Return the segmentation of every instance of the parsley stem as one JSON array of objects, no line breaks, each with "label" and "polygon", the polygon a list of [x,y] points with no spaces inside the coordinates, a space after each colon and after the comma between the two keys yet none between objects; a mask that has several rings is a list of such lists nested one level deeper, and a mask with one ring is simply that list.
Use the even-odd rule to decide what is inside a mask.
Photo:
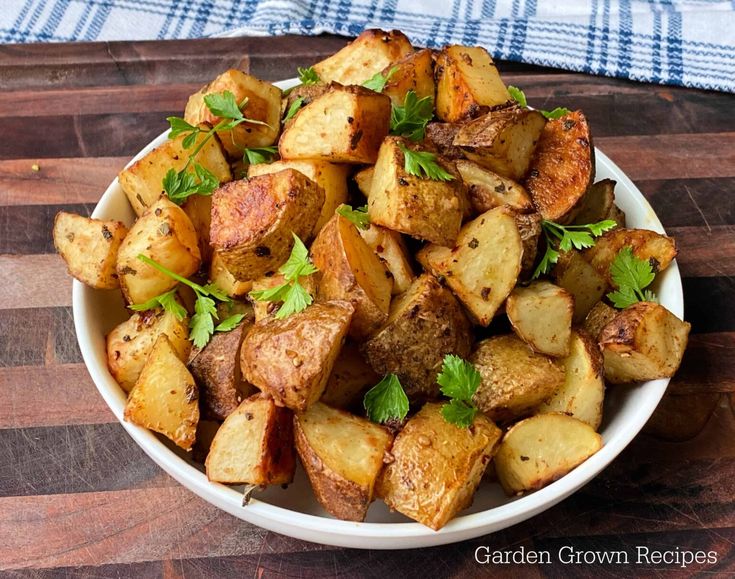
[{"label": "parsley stem", "polygon": [[208,295],[210,293],[205,288],[175,273],[162,265],[142,254],[138,254],[137,258],[145,263],[167,275],[173,279],[188,286],[198,294],[204,296]]}]

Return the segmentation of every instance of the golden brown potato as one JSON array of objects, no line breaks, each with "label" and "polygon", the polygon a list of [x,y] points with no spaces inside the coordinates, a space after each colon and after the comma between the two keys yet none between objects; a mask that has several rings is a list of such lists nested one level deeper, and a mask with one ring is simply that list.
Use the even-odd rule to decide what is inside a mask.
[{"label": "golden brown potato", "polygon": [[415,278],[414,272],[408,257],[408,251],[400,233],[371,223],[368,229],[358,229],[359,233],[371,249],[379,256],[388,272],[393,276],[392,294],[396,295],[407,290]]},{"label": "golden brown potato", "polygon": [[474,120],[464,123],[455,136],[453,145],[460,147],[467,158],[500,175],[516,181],[520,180],[527,172],[546,122],[545,118],[537,111],[522,108],[516,105],[510,105],[494,110]]},{"label": "golden brown potato", "polygon": [[189,340],[188,318],[179,321],[175,315],[160,308],[135,313],[127,320],[114,328],[106,337],[107,362],[111,374],[124,391],[129,392],[136,383],[154,345],[161,335],[165,335],[181,360],[187,361],[191,348]]},{"label": "golden brown potato", "polygon": [[602,422],[605,386],[602,354],[596,341],[584,331],[573,331],[570,343],[570,354],[564,359],[565,375],[564,384],[548,399],[543,402],[536,411],[541,413],[560,412],[589,424],[596,431]]},{"label": "golden brown potato", "polygon": [[197,425],[199,419],[198,390],[195,381],[164,333],[158,337],[135,385],[129,394],[124,413],[125,420],[162,434],[184,449],[190,450],[194,442]]},{"label": "golden brown potato", "polygon": [[515,285],[521,270],[523,246],[513,212],[503,207],[498,207],[482,214],[464,225],[458,237],[456,246],[452,249],[432,244],[424,247],[416,256],[418,260],[426,269],[445,282],[465,306],[477,323],[484,326],[488,325]]},{"label": "golden brown potato", "polygon": [[368,29],[361,33],[356,39],[328,58],[317,63],[313,67],[322,82],[336,82],[346,85],[360,85],[391,64],[399,60],[413,51],[410,41],[401,31],[394,30],[389,32],[376,29]]},{"label": "golden brown potato", "polygon": [[529,279],[532,275],[535,269],[535,264],[539,246],[539,239],[542,233],[541,216],[537,213],[519,213],[515,212],[514,216],[521,240],[523,248],[521,267],[519,278],[525,280]]},{"label": "golden brown potato", "polygon": [[309,478],[317,500],[332,515],[342,520],[363,521],[373,497],[375,482],[383,467],[383,458],[390,448],[393,438],[387,430],[379,425],[341,410],[332,408],[322,403],[316,403],[305,412],[294,417],[294,426],[296,449]]},{"label": "golden brown potato", "polygon": [[586,224],[595,223],[605,220],[611,220],[616,221],[618,227],[625,227],[625,215],[614,203],[615,199],[614,190],[616,182],[610,179],[604,179],[590,186],[586,194],[580,202],[580,206],[575,210],[576,216],[574,219],[574,224]]},{"label": "golden brown potato", "polygon": [[189,218],[196,232],[199,245],[200,254],[204,263],[209,263],[211,259],[210,233],[211,223],[211,215],[212,197],[208,195],[191,195],[181,207]]},{"label": "golden brown potato", "polygon": [[350,301],[355,309],[350,328],[350,336],[359,340],[366,338],[385,322],[388,316],[393,281],[379,258],[361,237],[356,227],[347,219],[336,213],[318,235],[311,248],[313,262],[318,267],[322,274],[319,284],[318,295],[320,299],[326,300],[337,299]]},{"label": "golden brown potato", "polygon": [[276,172],[288,168],[295,169],[313,181],[323,189],[325,197],[321,212],[314,229],[316,234],[332,216],[337,208],[348,200],[347,177],[349,167],[324,161],[309,159],[304,160],[277,161],[269,164],[263,163],[249,166],[248,173],[249,178],[260,175]]},{"label": "golden brown potato", "polygon": [[424,143],[426,143],[429,149],[436,149],[444,158],[455,160],[464,159],[464,154],[461,148],[457,147],[453,144],[455,136],[462,126],[462,123],[453,123],[429,122],[426,127]]},{"label": "golden brown potato", "polygon": [[558,119],[549,121],[543,129],[527,178],[524,184],[538,211],[544,219],[565,223],[574,218],[574,211],[594,180],[595,171],[594,148],[590,131],[586,118],[581,111],[567,113]]},{"label": "golden brown potato", "polygon": [[417,145],[400,137],[387,137],[381,145],[368,198],[368,210],[371,222],[408,235],[444,246],[452,246],[457,238],[462,222],[465,195],[463,183],[451,162],[437,158],[439,165],[454,177],[451,181],[438,181],[409,174],[405,168],[404,152],[401,147],[414,151],[420,150]]},{"label": "golden brown potato", "polygon": [[349,302],[341,301],[331,301],[324,303],[316,303],[302,311],[291,315],[283,319],[267,318],[256,323],[245,338],[241,350],[241,365],[243,376],[258,388],[271,395],[279,406],[285,406],[294,410],[303,411],[320,398],[323,393],[335,362],[343,343],[354,311]]},{"label": "golden brown potato", "polygon": [[603,444],[602,438],[588,424],[563,414],[550,413],[537,415],[517,423],[506,434],[494,459],[495,468],[499,481],[508,495],[520,494],[526,491],[537,490],[562,477],[599,450]]},{"label": "golden brown potato", "polygon": [[239,281],[255,280],[270,272],[274,272],[288,259],[294,243],[294,234],[307,244],[312,236],[324,202],[324,190],[297,170],[285,169],[276,173],[258,176],[251,179],[229,183],[214,192],[212,210],[211,244],[228,270]]},{"label": "golden brown potato", "polygon": [[380,378],[366,361],[360,352],[358,345],[354,342],[347,340],[342,348],[335,362],[323,394],[320,401],[334,408],[348,409],[362,400],[361,395],[379,382]]},{"label": "golden brown potato", "polygon": [[506,422],[529,413],[561,387],[564,381],[564,372],[561,366],[551,358],[535,352],[515,335],[493,336],[478,343],[470,359],[482,377],[482,381],[473,398],[478,408],[493,420]]},{"label": "golden brown potato", "polygon": [[369,197],[370,189],[372,185],[372,181],[374,173],[374,166],[369,166],[359,171],[354,175],[354,179],[357,186],[360,191],[366,198]]},{"label": "golden brown potato", "polygon": [[230,69],[216,77],[212,82],[190,97],[186,106],[184,117],[187,122],[194,125],[205,123],[214,126],[223,119],[211,113],[204,101],[204,96],[212,94],[221,94],[227,91],[232,92],[238,105],[247,99],[247,103],[242,110],[244,117],[268,124],[267,126],[250,123],[243,123],[228,131],[218,131],[217,135],[230,158],[242,158],[244,148],[269,146],[274,144],[280,129],[281,90],[269,83],[236,69]]},{"label": "golden brown potato", "polygon": [[382,139],[388,134],[391,110],[391,102],[387,96],[362,87],[333,85],[330,90],[299,110],[292,122],[285,129],[279,141],[279,152],[282,159],[315,159],[338,163],[375,164]]},{"label": "golden brown potato", "polygon": [[382,72],[383,76],[389,78],[383,89],[382,93],[388,96],[395,106],[403,106],[406,94],[410,91],[414,92],[419,100],[429,96],[433,101],[435,93],[435,89],[432,54],[430,49],[423,49],[410,53],[399,60],[385,67]]},{"label": "golden brown potato", "polygon": [[81,282],[95,289],[114,289],[120,286],[116,268],[117,253],[120,245],[129,231],[122,222],[112,220],[108,221],[93,219],[62,211],[57,214],[54,221],[53,236],[55,249],[64,260],[69,274]]},{"label": "golden brown potato", "polygon": [[454,45],[444,47],[438,56],[436,64],[437,93],[436,100],[436,113],[438,118],[445,121],[453,122],[475,117],[486,112],[489,108],[511,101],[510,95],[498,72],[497,68],[488,52],[484,48]]},{"label": "golden brown potato", "polygon": [[468,189],[468,195],[471,206],[475,212],[481,213],[493,208],[506,205],[524,213],[535,210],[528,194],[522,186],[514,181],[482,167],[474,162],[460,159],[455,165]]},{"label": "golden brown potato", "polygon": [[[120,184],[136,214],[140,216],[161,197],[164,192],[162,183],[165,175],[171,169],[178,171],[182,170],[188,161],[189,155],[205,137],[203,133],[196,138],[195,143],[188,149],[184,149],[183,142],[185,135],[167,141],[147,154],[142,158],[120,172],[118,179]],[[216,176],[221,183],[229,182],[232,178],[232,173],[218,141],[214,139],[210,139],[196,156],[194,160]]]},{"label": "golden brown potato", "polygon": [[574,298],[569,292],[547,281],[536,281],[525,287],[516,287],[506,300],[506,312],[516,334],[537,352],[557,357],[566,356],[569,352],[569,346],[574,306]]},{"label": "golden brown potato", "polygon": [[603,298],[608,286],[606,278],[600,275],[594,267],[576,250],[561,252],[557,263],[551,273],[557,285],[563,288],[574,297],[574,307],[573,324],[581,323],[596,303]]},{"label": "golden brown potato", "polygon": [[177,274],[187,278],[197,271],[201,263],[197,234],[190,220],[184,211],[164,196],[154,204],[136,221],[119,247],[116,267],[123,294],[129,304],[140,304],[175,287],[178,282],[166,274],[138,259],[138,255],[142,254]]},{"label": "golden brown potato", "polygon": [[673,376],[678,369],[685,350],[691,325],[679,319],[664,307],[658,304],[647,302],[639,302],[623,310],[609,323],[603,329],[599,337],[599,344],[604,354],[605,376],[611,384],[619,384],[656,379]]},{"label": "golden brown potato", "polygon": [[466,359],[470,352],[472,340],[471,325],[459,303],[449,290],[445,288],[431,275],[425,273],[415,280],[409,289],[393,301],[387,323],[362,346],[368,362],[379,375],[393,373],[397,375],[408,396],[413,400],[424,400],[438,397],[440,393],[436,378],[441,369],[445,354],[455,354]]},{"label": "golden brown potato", "polygon": [[295,469],[295,454],[293,444],[293,420],[291,410],[277,406],[271,398],[264,394],[257,394],[244,400],[219,428],[215,436],[205,463],[207,477],[211,481],[229,484],[245,484],[262,486],[274,484],[288,484],[292,482]]},{"label": "golden brown potato", "polygon": [[[255,321],[257,322],[276,313],[280,307],[281,303],[276,301],[259,301],[252,298],[252,303],[255,316]],[[270,276],[265,276],[252,282],[252,291],[259,291],[269,289],[286,283],[283,274],[275,274]],[[317,296],[318,281],[320,277],[320,271],[305,277],[299,277],[299,283],[313,298]]]},{"label": "golden brown potato", "polygon": [[212,252],[209,273],[209,280],[220,288],[229,296],[233,298],[239,298],[248,294],[253,287],[253,281],[238,281],[227,268],[220,257],[218,252]]},{"label": "golden brown potato", "polygon": [[441,414],[442,404],[428,402],[416,415],[411,418],[395,439],[391,452],[393,459],[385,468],[377,483],[376,493],[391,508],[435,530],[439,530],[460,511],[471,505],[473,497],[485,470],[496,451],[502,432],[487,418],[478,412],[470,428],[462,428],[447,422]]},{"label": "golden brown potato", "polygon": [[603,301],[599,301],[591,308],[583,323],[583,329],[592,336],[596,342],[604,327],[618,315],[619,311],[614,308]]}]

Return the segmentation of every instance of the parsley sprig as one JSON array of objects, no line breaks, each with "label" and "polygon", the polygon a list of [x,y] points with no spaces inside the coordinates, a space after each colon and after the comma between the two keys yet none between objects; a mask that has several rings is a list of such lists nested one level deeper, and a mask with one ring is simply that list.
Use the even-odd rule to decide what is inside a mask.
[{"label": "parsley sprig", "polygon": [[[508,86],[507,88],[510,95],[520,106],[525,108],[528,106],[526,97],[524,93],[520,88],[513,86]],[[538,110],[546,119],[551,120],[557,119],[571,112],[570,110],[564,107],[557,107],[550,111]]]},{"label": "parsley sprig", "polygon": [[437,181],[450,181],[454,179],[454,176],[437,163],[437,155],[429,152],[415,151],[409,149],[401,143],[397,145],[404,154],[404,168],[408,174],[422,178],[426,178]]},{"label": "parsley sprig", "polygon": [[298,67],[297,69],[299,80],[303,85],[312,85],[317,84],[321,81],[317,73],[313,67],[301,68],[303,67]]},{"label": "parsley sprig", "polygon": [[377,73],[372,77],[363,83],[362,86],[369,89],[374,91],[380,93],[384,90],[385,86],[392,76],[398,71],[398,67],[394,65],[384,76],[381,71]]},{"label": "parsley sprig", "polygon": [[281,306],[274,316],[278,319],[282,319],[294,313],[302,311],[312,303],[313,299],[309,292],[300,284],[300,278],[309,276],[318,271],[317,267],[310,260],[308,250],[298,236],[292,233],[294,241],[294,245],[289,258],[278,270],[284,277],[284,283],[269,289],[250,291],[249,296],[256,301],[282,302]]},{"label": "parsley sprig", "polygon": [[612,220],[604,220],[593,224],[577,225],[562,225],[549,220],[542,220],[541,225],[546,241],[546,251],[534,272],[533,280],[543,274],[547,274],[558,261],[561,252],[566,252],[574,248],[579,250],[591,247],[595,244],[594,238],[617,226],[616,222]]},{"label": "parsley sprig", "polygon": [[646,289],[655,280],[655,273],[650,261],[639,258],[633,254],[632,248],[628,246],[621,249],[616,256],[610,267],[610,272],[613,283],[617,286],[616,290],[606,294],[616,308],[623,309],[640,301],[658,302],[657,297],[653,291]]},{"label": "parsley sprig", "polygon": [[353,209],[351,205],[342,204],[337,209],[337,213],[351,222],[359,229],[366,230],[370,228],[370,220],[368,214],[368,209],[366,205]]},{"label": "parsley sprig", "polygon": [[277,154],[278,152],[277,147],[273,146],[268,146],[266,147],[261,147],[245,148],[243,155],[243,161],[250,165],[253,165],[265,163],[270,163]]},{"label": "parsley sprig", "polygon": [[437,381],[440,385],[442,393],[451,400],[442,406],[442,415],[446,421],[460,427],[470,427],[478,410],[473,402],[472,398],[481,382],[481,375],[471,363],[453,354],[447,354],[444,358],[441,372],[437,377]]},{"label": "parsley sprig", "polygon": [[293,101],[288,110],[282,121],[284,123],[285,123],[295,116],[302,106],[304,102],[304,97],[298,97]]},{"label": "parsley sprig", "polygon": [[394,135],[403,136],[414,141],[418,141],[424,138],[426,125],[432,119],[434,114],[433,101],[432,97],[428,96],[419,99],[414,91],[411,90],[406,93],[403,106],[392,105],[390,124],[390,133]]},{"label": "parsley sprig", "polygon": [[409,408],[409,403],[408,398],[398,378],[395,374],[389,374],[364,394],[363,404],[369,419],[378,423],[384,423],[388,421],[395,420],[402,421],[407,415]]}]

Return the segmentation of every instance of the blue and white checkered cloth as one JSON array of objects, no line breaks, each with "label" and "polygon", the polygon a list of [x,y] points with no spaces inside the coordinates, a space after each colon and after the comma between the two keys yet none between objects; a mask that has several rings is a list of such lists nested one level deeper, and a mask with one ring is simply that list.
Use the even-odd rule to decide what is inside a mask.
[{"label": "blue and white checkered cloth", "polygon": [[366,28],[401,29],[417,45],[436,47],[449,43],[484,45],[497,58],[656,83],[669,84],[735,92],[735,0],[308,0],[2,0],[0,15],[0,42],[13,42],[192,38],[206,36],[309,34],[330,33],[354,36]]}]

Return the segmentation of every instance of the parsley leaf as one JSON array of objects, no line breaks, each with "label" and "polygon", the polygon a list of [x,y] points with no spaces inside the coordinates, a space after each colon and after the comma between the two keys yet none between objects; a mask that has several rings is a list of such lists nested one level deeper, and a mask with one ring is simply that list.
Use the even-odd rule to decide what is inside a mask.
[{"label": "parsley leaf", "polygon": [[471,399],[481,383],[481,375],[471,363],[453,354],[447,354],[444,358],[441,371],[437,377],[438,382],[444,395],[452,399],[442,406],[442,414],[446,421],[461,427],[469,427],[478,411]]},{"label": "parsley leaf", "polygon": [[426,125],[433,117],[434,113],[433,108],[433,101],[432,97],[428,96],[419,99],[414,91],[411,90],[406,93],[403,106],[392,105],[390,124],[390,133],[394,135],[404,136],[414,141],[418,141],[424,138]]},{"label": "parsley leaf", "polygon": [[377,384],[364,394],[363,405],[370,420],[379,423],[384,423],[389,420],[403,420],[407,415],[409,408],[409,403],[408,398],[398,378],[395,374],[388,374]]},{"label": "parsley leaf", "polygon": [[294,241],[294,245],[288,260],[279,268],[279,273],[283,274],[287,281],[296,281],[299,277],[308,276],[318,271],[309,258],[308,254],[308,250],[299,237],[292,233]]},{"label": "parsley leaf", "polygon": [[297,97],[290,106],[286,114],[283,119],[283,124],[292,118],[293,118],[300,109],[304,101],[304,97]]},{"label": "parsley leaf", "polygon": [[228,332],[236,328],[244,318],[245,314],[240,314],[235,314],[229,317],[224,320],[214,328],[214,332]]},{"label": "parsley leaf", "polygon": [[[508,86],[507,89],[513,100],[514,100],[522,107],[527,108],[528,106],[525,94],[522,90],[514,86]],[[538,110],[547,120],[555,120],[571,112],[570,110],[564,107],[557,107],[550,111]]]},{"label": "parsley leaf", "polygon": [[398,146],[404,154],[404,168],[408,174],[437,181],[450,181],[454,179],[454,176],[448,172],[436,162],[437,155],[429,152],[413,151],[404,146],[400,142]]},{"label": "parsley leaf", "polygon": [[389,79],[398,71],[398,67],[394,65],[388,72],[385,76],[380,72],[376,73],[373,77],[363,83],[362,86],[376,92],[381,93],[385,87]]},{"label": "parsley leaf", "polygon": [[610,267],[611,279],[618,289],[606,295],[617,309],[623,309],[640,301],[658,301],[656,296],[651,290],[644,290],[655,280],[655,273],[650,262],[634,255],[631,247],[624,247],[619,251]]},{"label": "parsley leaf", "polygon": [[169,198],[173,202],[180,205],[190,196],[196,194],[210,196],[220,183],[216,176],[198,163],[194,162],[192,164],[193,172],[186,167],[177,173],[173,169],[169,169],[163,180],[163,187]]},{"label": "parsley leaf", "polygon": [[570,109],[563,107],[557,107],[550,111],[540,110],[541,114],[548,120],[554,120],[560,118],[565,115],[571,113]]},{"label": "parsley leaf", "polygon": [[366,205],[353,209],[351,205],[342,204],[337,209],[337,213],[351,222],[359,229],[366,230],[370,228],[370,220],[368,214],[368,210]]},{"label": "parsley leaf", "polygon": [[461,428],[467,428],[471,426],[478,411],[477,407],[468,402],[456,399],[452,399],[449,403],[444,404],[441,409],[442,415],[446,421],[455,425]]},{"label": "parsley leaf", "polygon": [[243,114],[240,107],[236,101],[233,93],[229,91],[224,91],[221,93],[211,93],[204,96],[203,99],[205,104],[212,114],[218,117],[234,120],[243,118]]},{"label": "parsley leaf", "polygon": [[144,303],[127,306],[134,311],[146,311],[160,306],[166,311],[172,313],[180,322],[188,315],[186,309],[181,305],[177,299],[177,288],[173,288],[167,292],[154,297]]},{"label": "parsley leaf", "polygon": [[246,148],[244,151],[243,160],[252,165],[267,163],[271,162],[277,153],[277,147],[273,146],[269,146],[267,147],[260,147]]},{"label": "parsley leaf", "polygon": [[306,309],[313,301],[312,295],[295,280],[289,285],[284,297],[283,302],[281,306],[275,315],[276,319],[282,319]]},{"label": "parsley leaf", "polygon": [[302,85],[312,85],[316,84],[320,81],[319,77],[317,73],[313,67],[304,68],[298,67],[297,70],[299,79]]},{"label": "parsley leaf", "polygon": [[[172,116],[166,118],[170,125],[170,132],[168,136],[169,139],[174,139],[185,133],[191,133],[195,136],[200,132],[199,128],[190,124],[182,118]],[[185,144],[184,148],[188,148]]]}]

